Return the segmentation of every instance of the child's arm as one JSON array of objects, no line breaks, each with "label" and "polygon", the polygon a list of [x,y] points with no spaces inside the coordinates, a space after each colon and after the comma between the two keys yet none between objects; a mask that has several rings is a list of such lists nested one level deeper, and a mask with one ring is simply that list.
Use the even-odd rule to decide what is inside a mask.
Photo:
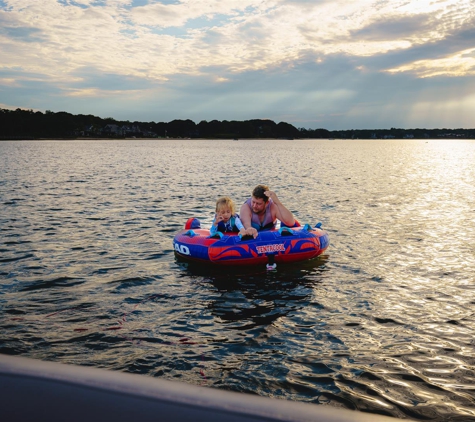
[{"label": "child's arm", "polygon": [[216,220],[216,214],[213,221],[210,230],[210,236],[213,236],[218,230],[218,222]]},{"label": "child's arm", "polygon": [[245,229],[245,228],[240,219],[238,215],[236,213],[235,218],[235,224],[236,226],[239,230],[240,231],[244,229]]}]

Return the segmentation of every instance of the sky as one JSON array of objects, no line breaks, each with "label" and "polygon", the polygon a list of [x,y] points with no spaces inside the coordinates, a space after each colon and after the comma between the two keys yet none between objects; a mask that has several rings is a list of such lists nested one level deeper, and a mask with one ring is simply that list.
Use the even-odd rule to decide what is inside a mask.
[{"label": "sky", "polygon": [[330,130],[405,128],[475,128],[475,0],[127,0],[0,0],[0,108],[90,114],[122,120],[150,122],[168,122],[175,119],[190,119],[194,121],[268,119],[308,129],[323,128]]}]

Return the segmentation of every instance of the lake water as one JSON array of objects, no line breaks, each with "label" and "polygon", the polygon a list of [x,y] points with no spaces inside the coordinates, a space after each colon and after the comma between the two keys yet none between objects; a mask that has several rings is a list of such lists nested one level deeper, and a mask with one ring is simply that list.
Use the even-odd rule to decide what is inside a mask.
[{"label": "lake water", "polygon": [[[0,353],[136,373],[199,385],[418,420],[447,421],[475,421],[475,140],[135,140],[131,141],[0,141]],[[220,195],[230,195],[239,206],[259,182],[269,184],[302,224],[322,222],[330,237],[330,246],[323,256],[304,263],[278,266],[273,273],[261,268],[227,270],[191,267],[175,260],[171,239],[189,217],[198,217],[204,226],[211,224],[215,200]]]}]

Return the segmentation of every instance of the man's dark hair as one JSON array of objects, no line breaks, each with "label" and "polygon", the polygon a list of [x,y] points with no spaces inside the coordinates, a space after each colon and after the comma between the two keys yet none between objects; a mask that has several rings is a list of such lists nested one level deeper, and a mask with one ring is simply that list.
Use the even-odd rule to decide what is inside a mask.
[{"label": "man's dark hair", "polygon": [[264,202],[267,202],[269,198],[264,194],[264,192],[269,190],[269,187],[265,185],[259,185],[255,187],[252,193],[252,196],[259,199],[259,198],[264,200]]}]

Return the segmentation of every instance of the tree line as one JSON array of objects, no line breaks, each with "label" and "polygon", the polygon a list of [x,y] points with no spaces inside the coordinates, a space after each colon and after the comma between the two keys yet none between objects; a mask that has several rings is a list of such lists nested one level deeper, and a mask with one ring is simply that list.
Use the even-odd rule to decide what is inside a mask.
[{"label": "tree line", "polygon": [[16,110],[0,109],[0,139],[33,139],[48,138],[75,139],[79,137],[94,138],[125,138],[129,137],[142,138],[214,138],[218,139],[247,138],[277,138],[288,139],[311,138],[359,139],[444,138],[475,138],[475,129],[403,129],[393,128],[387,129],[341,130],[331,131],[323,128],[313,129],[297,128],[290,124],[285,122],[276,123],[271,120],[257,119],[242,121],[220,121],[216,120],[208,121],[203,120],[197,124],[191,120],[175,120],[168,122],[158,122],[122,121],[111,118],[102,118],[91,115],[75,115],[63,111],[59,112],[26,110],[17,108]]}]

